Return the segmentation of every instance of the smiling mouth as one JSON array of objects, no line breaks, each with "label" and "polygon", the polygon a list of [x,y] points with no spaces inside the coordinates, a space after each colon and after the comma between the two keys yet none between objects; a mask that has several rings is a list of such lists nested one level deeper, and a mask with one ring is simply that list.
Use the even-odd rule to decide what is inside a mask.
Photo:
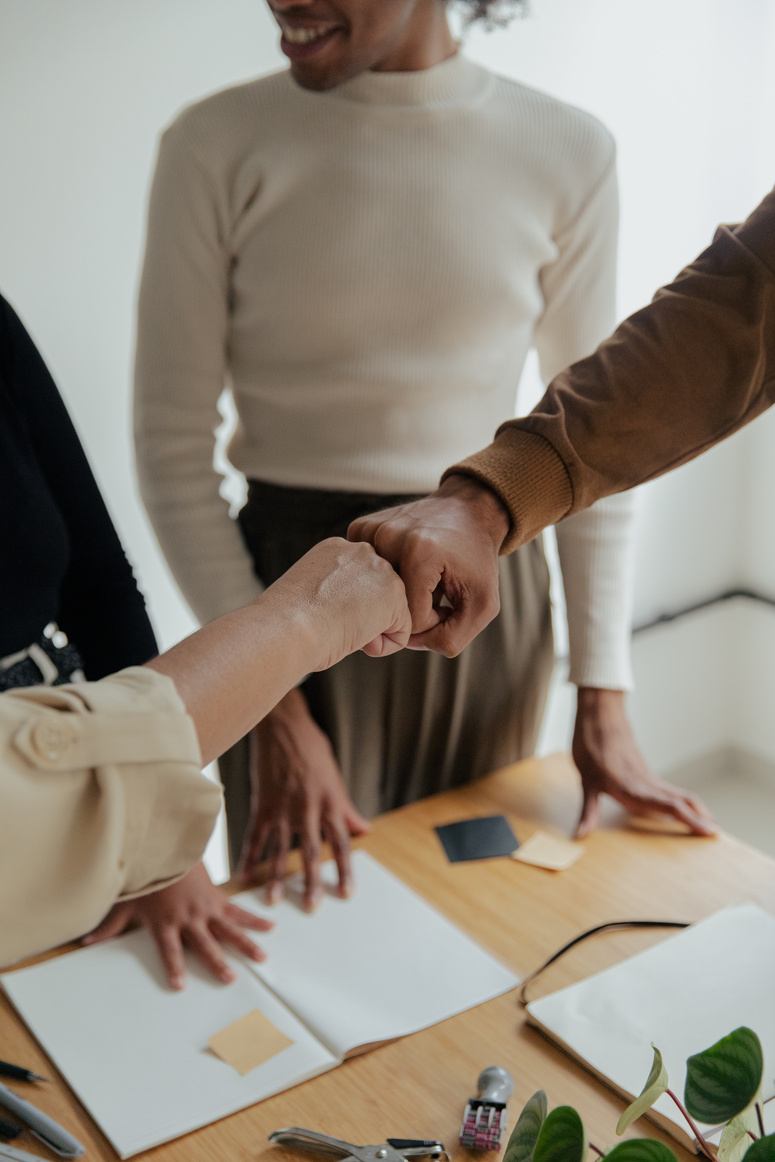
[{"label": "smiling mouth", "polygon": [[338,35],[343,29],[338,25],[311,25],[291,24],[282,20],[278,20],[282,34],[280,48],[291,61],[305,61],[314,57]]},{"label": "smiling mouth", "polygon": [[290,44],[307,44],[317,40],[335,30],[309,27],[293,27],[286,25],[281,25],[282,35]]}]

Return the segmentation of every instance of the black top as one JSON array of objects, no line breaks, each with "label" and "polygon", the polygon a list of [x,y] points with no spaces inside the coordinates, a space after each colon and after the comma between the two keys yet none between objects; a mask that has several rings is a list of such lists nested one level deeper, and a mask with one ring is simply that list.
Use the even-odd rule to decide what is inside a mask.
[{"label": "black top", "polygon": [[46,624],[55,620],[80,652],[87,678],[92,681],[129,665],[142,664],[158,652],[143,600],[62,399],[36,347],[10,305],[0,295],[0,659],[38,641]]}]

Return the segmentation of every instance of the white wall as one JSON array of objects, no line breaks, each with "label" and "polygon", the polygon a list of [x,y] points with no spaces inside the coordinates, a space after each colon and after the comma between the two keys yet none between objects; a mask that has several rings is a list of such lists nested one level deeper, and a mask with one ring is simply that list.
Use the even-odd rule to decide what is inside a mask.
[{"label": "white wall", "polygon": [[[127,548],[135,562],[163,643],[174,641],[193,624],[162,562],[137,499],[132,476],[128,413],[134,305],[147,189],[158,131],[184,103],[217,88],[282,65],[272,22],[260,0],[0,0],[0,153],[3,169],[0,209],[0,286],[26,319],[68,400]],[[622,195],[621,314],[636,308],[709,242],[718,221],[741,219],[775,181],[775,138],[771,131],[775,94],[775,14],[770,0],[651,0],[647,5],[608,0],[533,0],[533,15],[503,31],[470,33],[468,52],[489,67],[543,88],[595,112],[618,138]],[[773,416],[697,462],[646,489],[638,561],[636,622],[741,583],[775,588],[773,536]],[[656,709],[639,714],[644,729],[659,734],[660,664],[656,660],[639,695]],[[704,698],[709,675],[701,672],[693,700]]]},{"label": "white wall", "polygon": [[743,478],[746,495],[750,498],[746,510],[747,518],[744,528],[745,548],[745,572],[749,586],[775,599],[775,454],[775,412],[769,412],[745,433]]},{"label": "white wall", "polygon": [[[775,138],[771,129],[775,106],[772,61],[775,57],[775,13],[769,0],[741,0],[733,6],[723,0],[657,0],[643,5],[617,0],[533,0],[531,18],[514,22],[505,32],[471,34],[467,51],[489,67],[550,91],[597,114],[615,134],[618,144],[622,207],[619,313],[624,316],[648,301],[655,290],[709,243],[719,222],[741,220],[775,183]],[[739,437],[644,491],[639,540],[635,624],[743,583],[742,481],[745,469],[744,436]]]},{"label": "white wall", "polygon": [[160,640],[168,646],[195,626],[166,569],[136,495],[132,465],[129,407],[135,300],[144,230],[145,204],[158,133],[183,105],[213,90],[284,64],[265,5],[253,0],[93,0],[0,0],[0,154],[3,177],[0,189],[0,289],[13,302],[39,344],[69,404],[114,517],[146,593]]}]

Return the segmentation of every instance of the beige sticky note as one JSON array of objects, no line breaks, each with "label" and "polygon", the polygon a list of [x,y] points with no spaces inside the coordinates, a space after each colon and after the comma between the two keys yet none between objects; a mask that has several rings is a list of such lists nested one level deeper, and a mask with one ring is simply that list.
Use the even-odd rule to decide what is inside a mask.
[{"label": "beige sticky note", "polygon": [[582,845],[552,836],[548,833],[537,831],[512,854],[513,859],[551,870],[565,870],[578,860],[585,851]]},{"label": "beige sticky note", "polygon": [[237,1070],[243,1076],[293,1043],[290,1039],[274,1026],[260,1010],[255,1009],[211,1037],[208,1041],[209,1047],[217,1056]]}]

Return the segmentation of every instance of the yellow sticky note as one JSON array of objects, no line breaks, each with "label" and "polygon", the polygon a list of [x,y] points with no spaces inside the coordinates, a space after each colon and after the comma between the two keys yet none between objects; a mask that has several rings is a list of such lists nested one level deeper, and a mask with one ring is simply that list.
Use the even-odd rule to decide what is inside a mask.
[{"label": "yellow sticky note", "polygon": [[512,855],[513,859],[551,870],[564,870],[576,862],[585,851],[582,845],[554,837],[547,833],[538,831],[522,844]]},{"label": "yellow sticky note", "polygon": [[255,1009],[211,1037],[208,1041],[208,1046],[220,1058],[235,1069],[243,1076],[293,1043],[259,1010]]}]

